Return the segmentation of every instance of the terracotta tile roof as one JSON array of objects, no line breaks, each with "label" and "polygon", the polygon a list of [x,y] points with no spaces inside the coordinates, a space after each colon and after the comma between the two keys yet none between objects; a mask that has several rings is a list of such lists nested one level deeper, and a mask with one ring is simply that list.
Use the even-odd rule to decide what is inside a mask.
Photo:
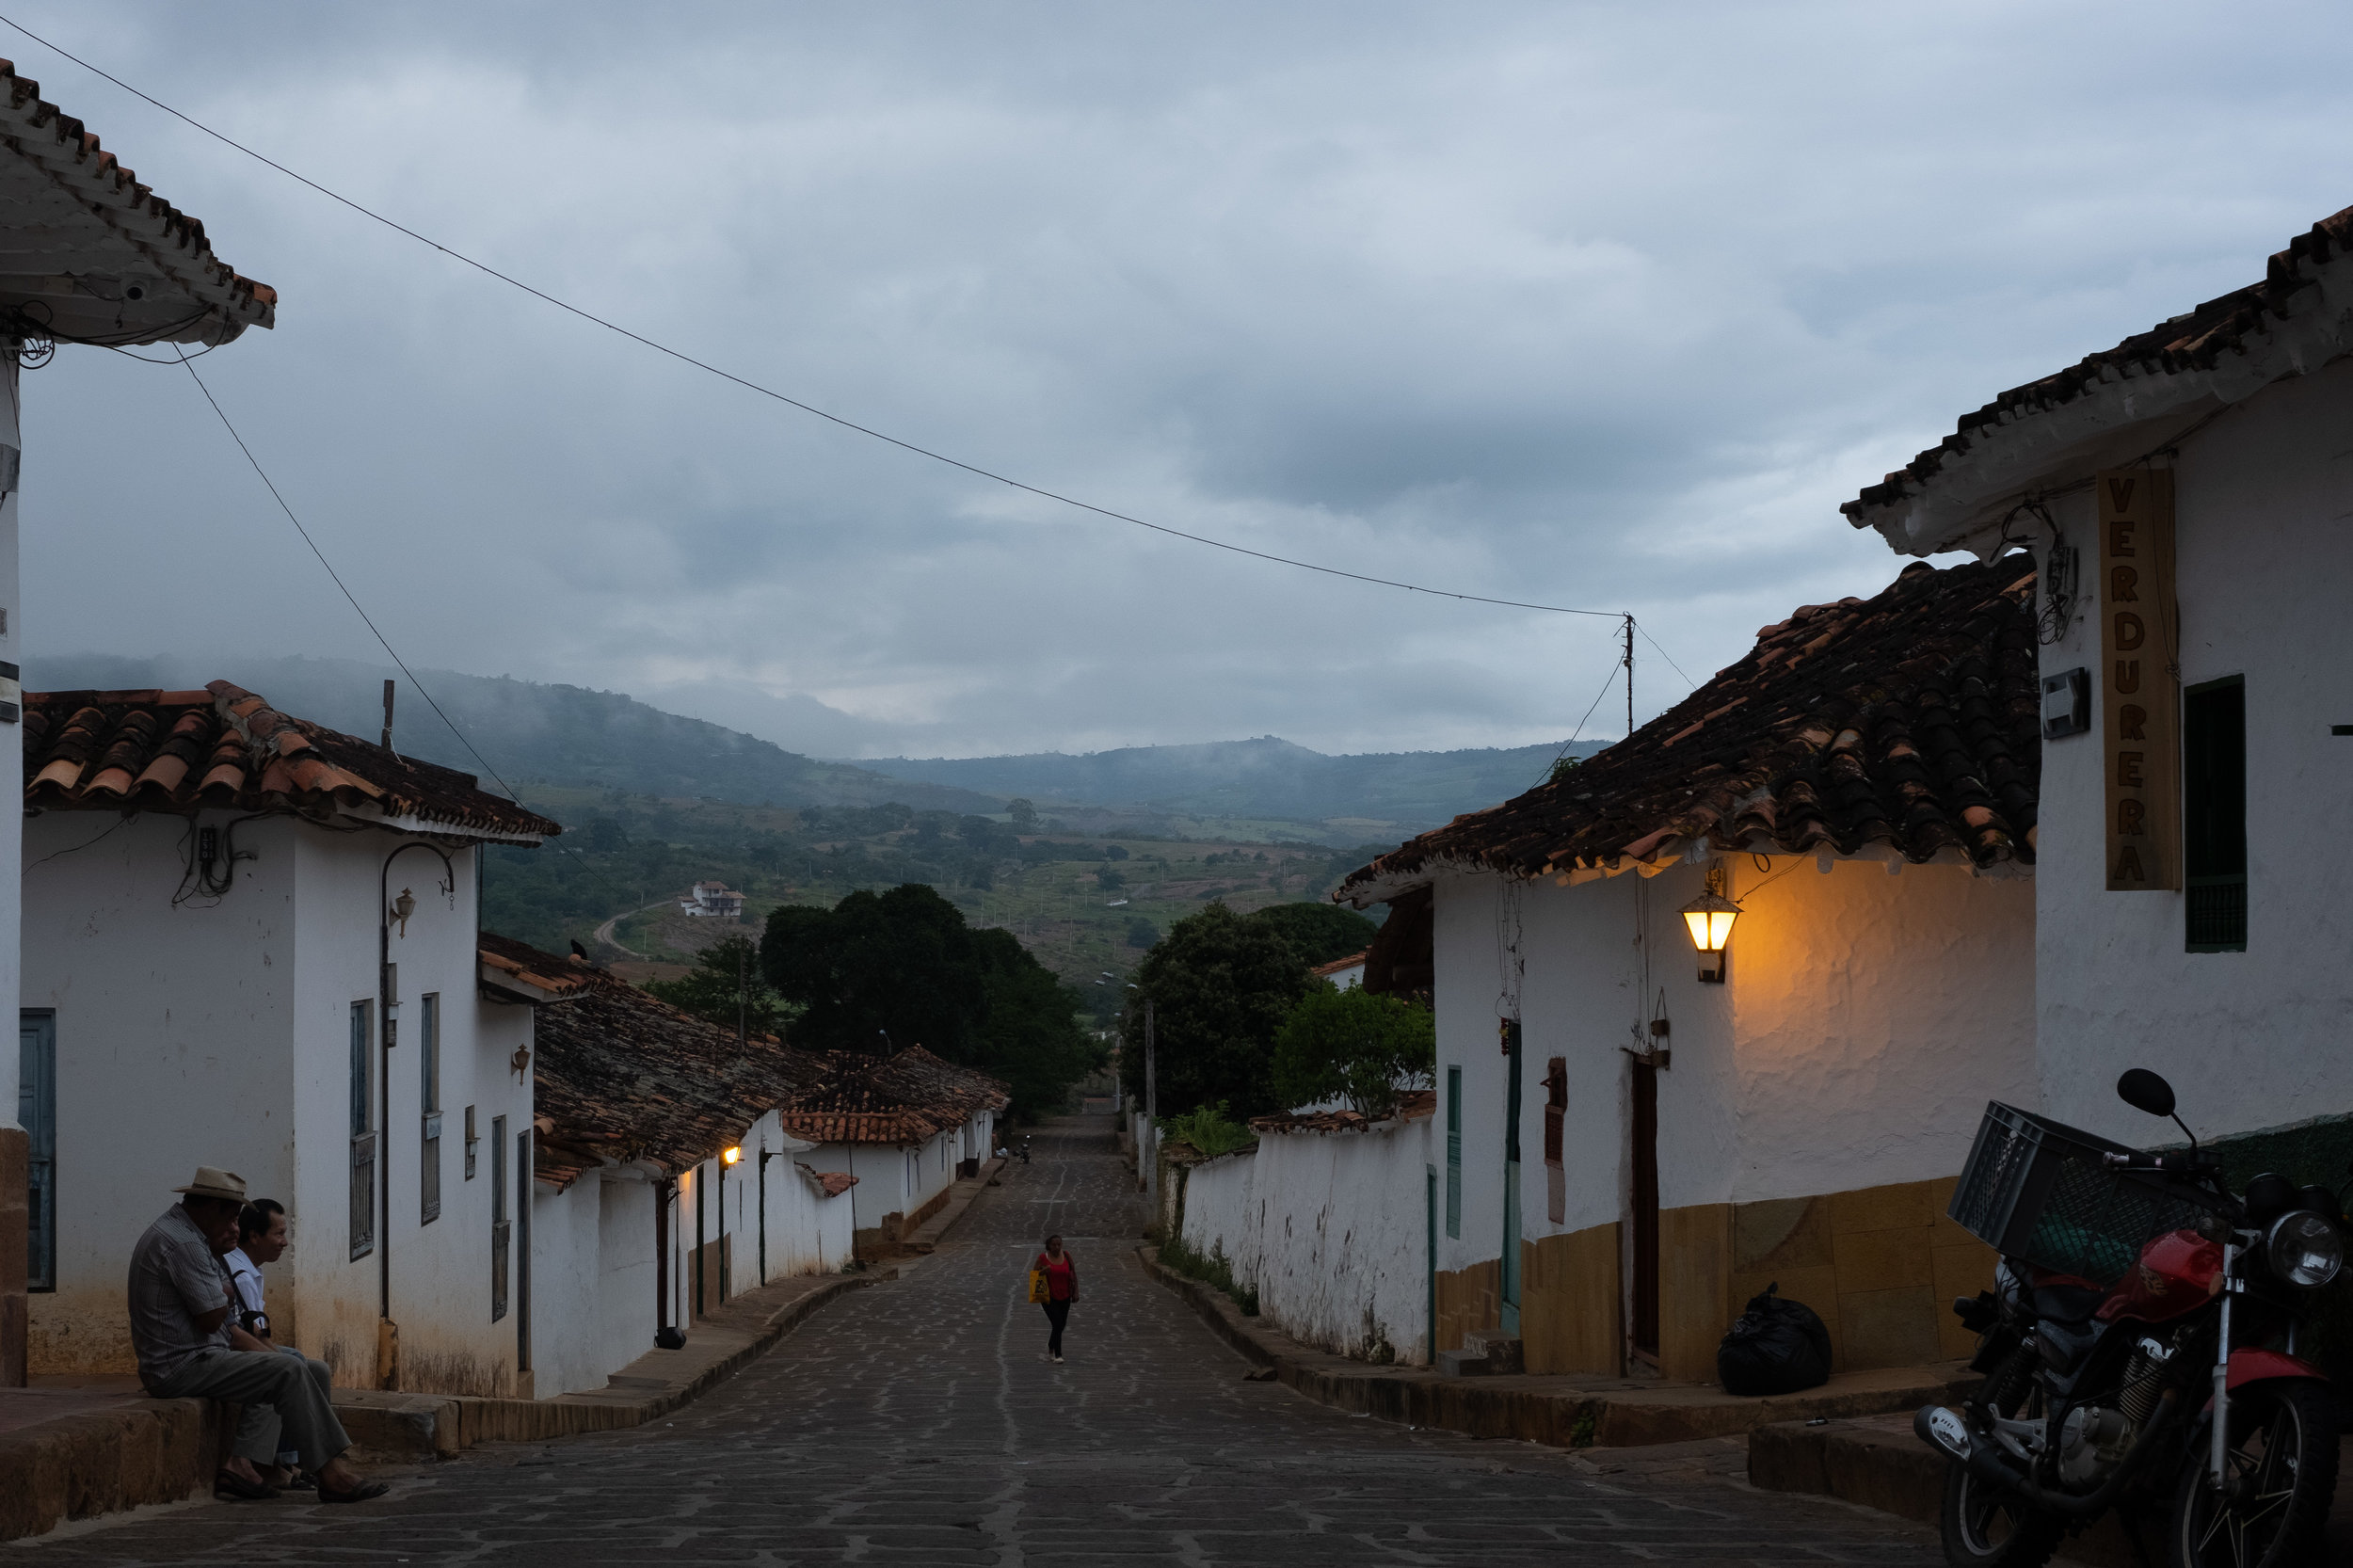
[{"label": "terracotta tile roof", "polygon": [[1365,965],[1369,950],[1339,958],[1323,965],[1313,968],[1309,972],[1320,977],[1327,977]]},{"label": "terracotta tile roof", "polygon": [[248,327],[273,326],[276,291],[239,275],[213,254],[202,223],[156,196],[77,120],[40,99],[39,83],[17,75],[12,62],[0,60],[0,310],[14,308],[63,337],[115,343],[225,343]]},{"label": "terracotta tile roof", "polygon": [[577,961],[561,959],[492,933],[479,932],[477,956],[485,985],[495,984],[510,997],[526,1001],[566,1000],[584,993],[591,982]]},{"label": "terracotta tile roof", "polygon": [[562,830],[560,824],[480,788],[475,776],[399,755],[359,739],[279,712],[259,696],[224,680],[200,689],[25,693],[23,717],[26,806],[38,809],[152,810],[184,814],[203,808],[288,811],[317,818],[535,843]]},{"label": "terracotta tile roof", "polygon": [[1805,607],[1761,632],[1753,650],[1671,711],[1564,775],[1503,805],[1460,817],[1353,872],[1334,897],[1362,904],[1391,898],[1446,861],[1530,876],[1659,859],[1702,838],[1718,852],[1750,847],[1853,854],[1878,843],[1916,863],[1959,855],[1982,867],[2007,860],[2032,863],[2040,768],[2039,688],[2028,559],[2021,556],[1941,569],[1914,563],[1874,598]]},{"label": "terracotta tile roof", "polygon": [[[1373,1123],[1353,1108],[1327,1112],[1279,1113],[1251,1118],[1249,1125],[1253,1130],[1262,1134],[1317,1133],[1360,1131],[1386,1123]],[[1396,1122],[1406,1122],[1433,1115],[1437,1105],[1435,1089],[1409,1091],[1400,1096]]]},{"label": "terracotta tile roof", "polygon": [[826,1196],[839,1196],[856,1184],[859,1178],[855,1176],[840,1172],[818,1173],[805,1164],[797,1167],[811,1183]]},{"label": "terracotta tile roof", "polygon": [[[2269,259],[2264,280],[2217,297],[2052,375],[2002,392],[1992,402],[1960,420],[1954,433],[1840,507],[1855,526],[1886,526],[1886,516],[1934,485],[1952,469],[1983,456],[1986,444],[2111,388],[2120,391],[2119,422],[2162,413],[2168,402],[2180,404],[2188,419],[2277,378],[2315,368],[2345,346],[2344,305],[2353,284],[2353,207],[2323,219]],[[2041,438],[2052,448],[2081,438],[2085,431],[2073,429]],[[2089,458],[2084,467],[2135,460],[2130,451]],[[1951,548],[1941,529],[1917,543],[1924,549]],[[2169,399],[2165,382],[2190,381]],[[2317,340],[2312,348],[2294,342],[2309,334]]]},{"label": "terracotta tile roof", "polygon": [[1007,1086],[976,1071],[955,1066],[915,1046],[885,1058],[837,1052],[825,1055],[826,1078],[797,1096],[778,1112],[785,1131],[821,1143],[864,1143],[920,1144],[984,1111],[1001,1111],[1011,1102]]},{"label": "terracotta tile roof", "polygon": [[565,1185],[603,1161],[650,1160],[671,1174],[681,1171],[737,1143],[760,1114],[822,1081],[828,1070],[822,1057],[791,1049],[774,1037],[756,1036],[740,1048],[734,1032],[683,1013],[583,960],[545,953],[510,939],[485,934],[481,945],[533,973],[577,980],[581,987],[572,1000],[538,1011],[536,1029],[535,1109],[540,1176]]}]

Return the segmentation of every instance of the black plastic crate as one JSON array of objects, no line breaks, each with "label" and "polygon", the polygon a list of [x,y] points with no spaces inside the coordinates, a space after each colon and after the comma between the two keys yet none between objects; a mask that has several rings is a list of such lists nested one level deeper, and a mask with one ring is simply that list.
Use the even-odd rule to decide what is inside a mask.
[{"label": "black plastic crate", "polygon": [[2169,1231],[2191,1227],[2222,1206],[2220,1198],[2194,1185],[2150,1174],[2120,1172],[2105,1165],[2105,1154],[2141,1152],[2003,1103],[1991,1102],[1947,1211],[1950,1219],[2006,1256],[2110,1288],[2124,1276],[2148,1240]]}]

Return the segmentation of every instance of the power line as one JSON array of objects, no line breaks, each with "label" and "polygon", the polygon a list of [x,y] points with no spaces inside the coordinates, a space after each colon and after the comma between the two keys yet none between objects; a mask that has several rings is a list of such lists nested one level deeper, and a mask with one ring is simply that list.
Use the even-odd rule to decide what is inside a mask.
[{"label": "power line", "polygon": [[1028,494],[1164,535],[1267,562],[1372,584],[1459,600],[1548,613],[1613,617],[1621,614],[1511,600],[1430,587],[1282,556],[1154,522],[1019,480],[838,415],[714,365],[566,301],[406,226],[325,186],[199,120],[34,33],[8,16],[0,14],[0,23],[193,128],[358,214],[544,302],[652,350],[803,412],[903,450]]},{"label": "power line", "polygon": [[[183,354],[176,344],[173,352],[278,505],[348,602],[414,689],[481,767],[518,805],[524,805],[522,797],[484,757],[406,664],[309,533],[190,361],[193,357]],[[559,853],[572,853],[579,863],[601,878],[602,874],[583,856],[559,842],[555,847]],[[618,885],[608,882],[608,886],[618,891]]]}]

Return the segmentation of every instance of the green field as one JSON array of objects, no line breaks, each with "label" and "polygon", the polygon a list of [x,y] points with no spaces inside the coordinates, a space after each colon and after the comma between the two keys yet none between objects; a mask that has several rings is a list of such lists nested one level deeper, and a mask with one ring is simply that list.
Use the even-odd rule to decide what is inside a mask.
[{"label": "green field", "polygon": [[[1114,990],[1091,984],[1106,969],[1124,974],[1172,922],[1217,899],[1241,911],[1318,897],[1386,843],[1348,850],[1242,836],[1260,824],[1222,824],[1230,837],[1207,840],[1046,831],[1016,834],[1006,818],[912,811],[904,807],[783,808],[544,786],[531,792],[533,807],[568,824],[562,838],[537,850],[493,849],[485,867],[485,925],[556,952],[577,939],[596,956],[641,976],[688,962],[697,948],[735,929],[757,931],[770,910],[783,904],[831,904],[852,890],[925,882],[957,904],[972,925],[1008,927],[1039,960],[1108,1011]],[[745,925],[683,918],[675,900],[701,880],[718,880],[746,894]],[[600,943],[599,928],[612,921],[611,942]]]}]

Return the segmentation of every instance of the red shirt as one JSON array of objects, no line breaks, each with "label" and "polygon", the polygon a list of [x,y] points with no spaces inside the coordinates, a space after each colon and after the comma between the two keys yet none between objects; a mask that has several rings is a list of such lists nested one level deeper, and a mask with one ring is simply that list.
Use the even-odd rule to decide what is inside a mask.
[{"label": "red shirt", "polygon": [[1049,1298],[1054,1301],[1068,1301],[1075,1292],[1075,1266],[1066,1251],[1058,1258],[1050,1258],[1044,1253],[1039,1254],[1033,1264],[1033,1268],[1043,1270],[1046,1275]]}]

